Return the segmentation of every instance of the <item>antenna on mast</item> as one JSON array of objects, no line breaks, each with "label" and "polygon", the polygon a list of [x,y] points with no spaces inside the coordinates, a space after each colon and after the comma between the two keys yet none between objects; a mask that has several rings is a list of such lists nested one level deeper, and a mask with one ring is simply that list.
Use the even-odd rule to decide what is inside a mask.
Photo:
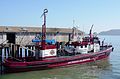
[{"label": "antenna on mast", "polygon": [[43,21],[44,19],[43,23],[42,28],[42,47],[45,47],[46,33],[46,13],[48,13],[48,10],[46,9],[44,9],[43,14],[42,13],[41,18],[43,15]]},{"label": "antenna on mast", "polygon": [[42,25],[46,25],[46,13],[48,13],[48,10],[46,9],[44,9],[43,14],[40,16],[45,18],[42,19],[44,20],[44,24]]}]

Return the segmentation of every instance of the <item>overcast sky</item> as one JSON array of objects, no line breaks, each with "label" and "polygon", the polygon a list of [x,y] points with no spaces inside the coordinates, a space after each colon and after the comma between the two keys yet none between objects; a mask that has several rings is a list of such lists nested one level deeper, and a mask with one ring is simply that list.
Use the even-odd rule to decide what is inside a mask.
[{"label": "overcast sky", "polygon": [[43,21],[40,17],[44,9],[46,8],[48,9],[47,20],[47,27],[56,27],[61,28],[59,27],[66,28],[72,28],[73,26],[73,20],[75,21],[74,24],[74,26],[76,26],[81,30],[86,32],[86,34],[89,30],[92,24],[94,24],[94,31],[97,32],[103,31],[111,29],[120,29],[120,0],[0,0],[0,26],[4,25],[11,26],[37,26],[41,27]]}]

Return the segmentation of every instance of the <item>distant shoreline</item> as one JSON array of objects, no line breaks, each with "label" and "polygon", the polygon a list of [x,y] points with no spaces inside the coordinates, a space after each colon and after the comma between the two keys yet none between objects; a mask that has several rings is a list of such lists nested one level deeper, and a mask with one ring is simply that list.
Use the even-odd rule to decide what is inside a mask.
[{"label": "distant shoreline", "polygon": [[120,29],[111,29],[113,30],[103,31],[97,34],[100,35],[114,35],[115,37],[115,35],[119,36],[120,34]]},{"label": "distant shoreline", "polygon": [[107,35],[103,34],[97,34],[99,35],[110,36],[120,36],[120,35],[109,35],[111,34]]}]

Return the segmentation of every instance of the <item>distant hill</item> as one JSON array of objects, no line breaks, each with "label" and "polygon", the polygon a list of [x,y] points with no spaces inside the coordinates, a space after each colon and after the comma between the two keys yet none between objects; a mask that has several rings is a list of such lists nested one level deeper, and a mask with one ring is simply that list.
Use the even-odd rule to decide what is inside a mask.
[{"label": "distant hill", "polygon": [[99,35],[120,35],[120,29],[112,29],[112,30],[100,32]]}]

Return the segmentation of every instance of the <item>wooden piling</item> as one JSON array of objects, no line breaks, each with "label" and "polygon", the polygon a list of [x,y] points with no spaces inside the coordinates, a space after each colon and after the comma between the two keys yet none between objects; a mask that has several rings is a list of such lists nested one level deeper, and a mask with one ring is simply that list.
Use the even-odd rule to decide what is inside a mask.
[{"label": "wooden piling", "polygon": [[8,48],[4,47],[4,58],[6,58],[6,49]]},{"label": "wooden piling", "polygon": [[25,49],[25,61],[27,57],[27,49]]},{"label": "wooden piling", "polygon": [[11,53],[12,57],[15,57],[15,45],[12,44],[11,49]]},{"label": "wooden piling", "polygon": [[22,58],[22,48],[20,48],[20,58]]},{"label": "wooden piling", "polygon": [[10,55],[12,58],[12,44],[10,44]]},{"label": "wooden piling", "polygon": [[[28,50],[28,56],[31,57],[31,52],[32,51]],[[31,46],[28,46],[28,49],[31,49]]]},{"label": "wooden piling", "polygon": [[[34,46],[32,46],[32,50],[34,50]],[[32,56],[33,58],[34,54],[32,51]]]},{"label": "wooden piling", "polygon": [[17,49],[17,45],[14,45],[14,57],[17,58],[18,58],[18,54],[17,51],[18,53]]},{"label": "wooden piling", "polygon": [[10,51],[9,47],[6,47],[7,52],[8,56],[9,59],[10,56]]},{"label": "wooden piling", "polygon": [[19,58],[19,45],[15,45],[16,50],[15,48],[16,53],[14,54],[16,54],[16,58]]},{"label": "wooden piling", "polygon": [[1,67],[0,72],[2,76],[2,48],[0,48],[0,69]]}]

